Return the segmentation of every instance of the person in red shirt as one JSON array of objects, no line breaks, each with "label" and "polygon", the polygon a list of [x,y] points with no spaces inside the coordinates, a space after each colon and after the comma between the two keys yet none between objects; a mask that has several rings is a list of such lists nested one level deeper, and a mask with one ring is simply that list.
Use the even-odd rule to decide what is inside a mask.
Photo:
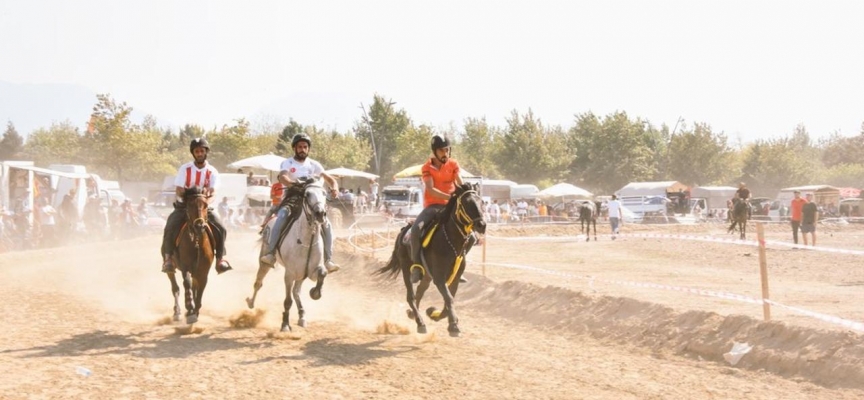
[{"label": "person in red shirt", "polygon": [[463,184],[460,174],[460,168],[458,163],[450,157],[451,145],[448,139],[438,135],[432,137],[431,148],[433,155],[421,168],[421,177],[424,187],[424,210],[419,214],[411,228],[410,236],[412,263],[410,269],[412,282],[417,283],[426,272],[421,262],[421,234],[424,226],[430,222],[433,216],[445,206],[458,185]]},{"label": "person in red shirt", "polygon": [[277,180],[271,187],[270,191],[271,201],[271,207],[265,217],[263,222],[260,227],[262,229],[266,226],[270,219],[273,214],[278,211],[284,192],[284,185]]},{"label": "person in red shirt", "polygon": [[794,197],[791,202],[790,211],[790,217],[793,234],[793,239],[795,244],[798,244],[798,232],[802,222],[803,206],[808,202],[800,196],[800,191],[795,190],[794,193]]}]

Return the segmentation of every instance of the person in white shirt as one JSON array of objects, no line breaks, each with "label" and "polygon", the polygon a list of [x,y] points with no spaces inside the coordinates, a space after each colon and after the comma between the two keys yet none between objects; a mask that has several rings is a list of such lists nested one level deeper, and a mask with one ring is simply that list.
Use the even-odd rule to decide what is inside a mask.
[{"label": "person in white shirt", "polygon": [[619,232],[619,225],[623,224],[622,206],[618,200],[616,195],[612,195],[612,199],[607,203],[608,215],[609,220],[611,225],[612,233],[612,239],[614,240]]},{"label": "person in white shirt", "polygon": [[500,217],[501,213],[501,209],[496,198],[491,204],[489,207],[489,213],[493,222],[497,223],[501,223]]},{"label": "person in white shirt", "polygon": [[[179,168],[174,184],[177,200],[174,204],[174,209],[167,219],[164,231],[161,252],[164,258],[162,273],[174,273],[175,269],[171,257],[175,249],[175,240],[181,228],[186,217],[183,201],[183,195],[186,188],[198,186],[203,188],[208,202],[214,195],[219,185],[219,174],[215,167],[206,162],[210,149],[209,144],[205,138],[194,138],[190,144],[190,153],[194,156],[194,161],[185,164]],[[232,269],[229,262],[223,257],[226,255],[225,244],[227,237],[227,230],[210,208],[208,212],[208,222],[213,228],[215,242],[216,270],[219,274]]]},{"label": "person in white shirt", "polygon": [[[331,194],[335,199],[338,194],[338,185],[336,180],[330,175],[325,172],[323,167],[319,162],[308,157],[312,144],[311,138],[307,134],[302,133],[294,136],[292,140],[292,147],[295,155],[282,162],[278,179],[285,187],[286,206],[282,207],[277,214],[277,218],[270,232],[269,238],[265,238],[267,245],[267,252],[260,257],[260,261],[266,264],[274,265],[276,260],[275,253],[281,232],[294,206],[302,201],[302,183],[321,176],[330,187]],[[323,239],[325,266],[328,272],[336,272],[341,267],[332,260],[332,232],[329,220],[325,218],[325,222],[322,227],[321,234]]]}]

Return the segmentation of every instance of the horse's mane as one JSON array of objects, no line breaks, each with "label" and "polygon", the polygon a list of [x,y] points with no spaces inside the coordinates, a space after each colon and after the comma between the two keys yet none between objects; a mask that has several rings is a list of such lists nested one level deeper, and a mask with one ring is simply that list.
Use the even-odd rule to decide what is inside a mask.
[{"label": "horse's mane", "polygon": [[449,199],[447,204],[442,211],[442,215],[446,217],[453,213],[456,205],[457,200],[461,195],[467,191],[475,189],[470,183],[463,183],[461,186],[457,185],[456,189]]}]

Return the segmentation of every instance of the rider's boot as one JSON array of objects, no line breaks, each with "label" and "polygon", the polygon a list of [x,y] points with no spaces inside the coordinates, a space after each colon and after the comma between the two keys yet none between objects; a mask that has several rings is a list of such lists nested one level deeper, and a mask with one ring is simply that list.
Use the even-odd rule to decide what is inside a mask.
[{"label": "rider's boot", "polygon": [[277,217],[270,232],[269,238],[263,238],[266,240],[267,248],[266,252],[259,259],[262,263],[275,266],[276,259],[275,254],[279,236],[287,218],[289,213],[286,208],[283,208],[278,211]]},{"label": "rider's boot", "polygon": [[328,221],[322,228],[321,233],[323,239],[324,249],[324,264],[326,268],[328,273],[336,272],[340,269],[340,265],[336,263],[332,260],[332,242],[333,242],[331,226]]},{"label": "rider's boot", "polygon": [[219,257],[221,258],[217,258],[215,269],[218,274],[221,274],[225,272],[233,269],[228,261],[223,257]]},{"label": "rider's boot", "polygon": [[421,250],[420,229],[418,228],[412,227],[411,232],[410,242],[412,261],[412,265],[409,267],[411,283],[418,283],[427,272],[420,262],[421,258]]},{"label": "rider's boot", "polygon": [[171,258],[171,255],[167,254],[165,254],[161,272],[166,273],[173,273],[175,272],[175,268],[173,264],[173,262]]}]

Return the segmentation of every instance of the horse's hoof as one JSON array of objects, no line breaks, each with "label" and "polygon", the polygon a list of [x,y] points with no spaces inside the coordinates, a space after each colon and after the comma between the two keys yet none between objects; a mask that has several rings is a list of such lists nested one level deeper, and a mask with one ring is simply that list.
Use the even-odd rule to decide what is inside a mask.
[{"label": "horse's hoof", "polygon": [[458,327],[452,327],[448,329],[449,335],[452,337],[459,337],[461,336],[461,332]]},{"label": "horse's hoof", "polygon": [[251,298],[246,298],[246,302],[249,309],[254,309],[254,303]]},{"label": "horse's hoof", "polygon": [[298,320],[298,326],[303,327],[301,328],[306,328],[306,320],[303,318],[302,318]]},{"label": "horse's hoof", "polygon": [[280,332],[291,332],[291,330],[290,325],[286,324],[283,324],[280,330]]},{"label": "horse's hoof", "polygon": [[313,300],[317,300],[321,298],[321,290],[316,287],[310,290],[310,296]]},{"label": "horse's hoof", "polygon": [[186,319],[186,323],[191,325],[192,324],[196,323],[198,320],[198,315],[194,315],[187,315]]},{"label": "horse's hoof", "polygon": [[180,314],[175,314],[173,317],[173,321],[175,322],[179,322],[181,318],[180,319]]},{"label": "horse's hoof", "polygon": [[415,315],[413,311],[414,310],[409,309],[408,311],[407,309],[407,315],[409,319],[415,319]]},{"label": "horse's hoof", "polygon": [[426,325],[418,325],[417,328],[417,333],[420,334],[425,334],[427,333],[427,329]]}]

